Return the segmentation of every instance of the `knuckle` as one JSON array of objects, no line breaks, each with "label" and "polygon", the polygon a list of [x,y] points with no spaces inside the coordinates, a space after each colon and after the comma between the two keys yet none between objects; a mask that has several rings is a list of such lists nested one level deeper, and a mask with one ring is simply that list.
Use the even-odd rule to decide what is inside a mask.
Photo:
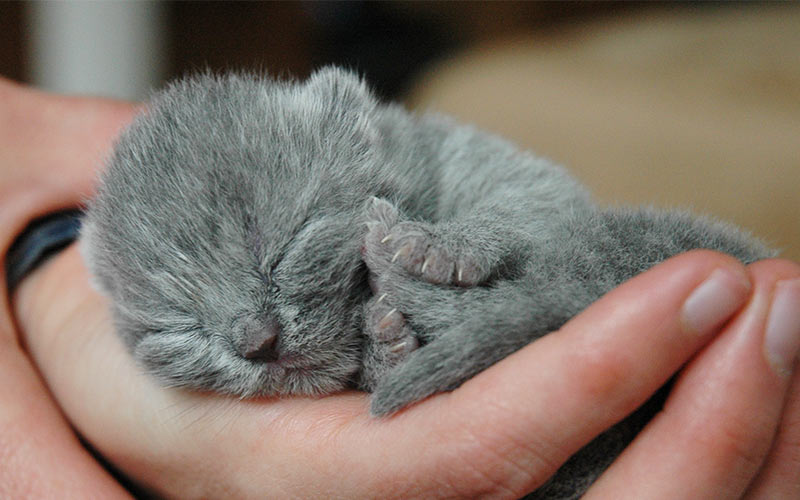
[{"label": "knuckle", "polygon": [[624,393],[620,389],[629,383],[632,378],[632,369],[630,361],[623,352],[615,352],[603,349],[585,349],[575,354],[574,363],[576,369],[572,372],[574,376],[572,383],[575,394],[587,401],[610,401],[617,398]]},{"label": "knuckle", "polygon": [[786,259],[767,259],[751,264],[749,267],[754,276],[758,279],[777,281],[799,277],[800,275],[800,264]]},{"label": "knuckle", "polygon": [[765,431],[771,427],[736,415],[720,415],[715,426],[709,429],[706,425],[702,430],[705,435],[697,438],[701,441],[705,441],[708,448],[713,453],[712,458],[719,466],[729,470],[754,471],[758,469],[763,461],[771,441]]}]

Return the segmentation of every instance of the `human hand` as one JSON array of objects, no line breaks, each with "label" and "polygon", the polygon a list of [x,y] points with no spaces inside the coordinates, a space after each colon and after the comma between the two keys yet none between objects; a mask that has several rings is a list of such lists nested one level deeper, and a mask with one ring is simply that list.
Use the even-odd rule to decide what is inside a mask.
[{"label": "human hand", "polygon": [[[15,300],[17,314],[32,354],[57,400],[78,430],[113,464],[154,490],[171,496],[244,497],[268,496],[341,497],[519,496],[544,482],[570,454],[639,405],[683,365],[687,364],[664,409],[588,493],[590,498],[738,498],[749,488],[756,497],[789,498],[800,492],[796,443],[800,442],[800,383],[797,376],[779,375],[765,360],[762,339],[775,287],[789,291],[795,322],[800,310],[800,284],[800,266],[784,261],[761,262],[746,269],[730,258],[709,252],[695,252],[670,260],[616,289],[558,331],[541,339],[480,374],[452,393],[439,395],[383,421],[368,417],[366,395],[349,392],[318,399],[290,398],[241,401],[214,395],[163,389],[136,368],[112,331],[106,302],[89,288],[81,259],[73,247],[25,280]],[[705,325],[703,333],[687,328],[680,309],[685,300],[717,268],[731,272],[719,306],[708,318],[696,317],[694,325]],[[733,319],[717,334],[717,326],[733,315]],[[783,406],[791,384],[793,398]],[[751,283],[751,295],[742,282]]]},{"label": "human hand", "polygon": [[[0,256],[4,256],[14,238],[32,218],[60,209],[74,206],[90,193],[95,169],[100,167],[102,155],[121,126],[129,120],[135,110],[130,104],[107,100],[47,95],[0,78]],[[5,285],[4,266],[0,266],[0,353],[0,498],[105,498],[126,497],[126,493],[97,462],[77,439],[72,428],[50,395],[47,388],[18,340]]]},{"label": "human hand", "polygon": [[[692,358],[664,411],[597,484],[591,495],[736,497],[747,487],[756,497],[797,498],[799,487],[800,383],[794,375],[789,402],[780,412],[789,379],[777,377],[764,361],[761,346],[766,308],[775,282],[800,276],[797,266],[780,260],[755,264],[746,271],[754,286],[749,305],[721,334],[690,335],[682,330],[678,311],[685,296],[717,266],[743,270],[724,256],[702,252],[677,258],[617,289],[563,328],[501,362],[452,393],[439,395],[385,421],[367,417],[365,395],[351,392],[316,400],[300,398],[246,401],[159,388],[137,370],[112,333],[105,302],[88,288],[83,264],[73,247],[23,281],[15,300],[18,321],[31,354],[68,417],[92,445],[130,476],[160,492],[175,496],[394,496],[475,495],[515,496],[542,483],[570,453],[641,402],[687,360]],[[9,119],[0,131],[0,168],[1,216],[13,225],[0,225],[2,249],[27,218],[75,203],[90,190],[98,155],[133,111],[130,106],[106,101],[70,100],[14,88],[15,99],[26,93],[31,108],[12,111],[37,123],[23,142]],[[11,496],[20,491],[37,496],[110,496],[121,491],[78,442],[15,340],[7,308],[2,313],[0,379],[0,439],[5,454],[15,456],[0,471],[0,491]],[[54,170],[68,172],[64,189],[51,180]],[[59,146],[51,157],[38,145],[50,139]],[[21,201],[8,210],[6,192]],[[9,106],[2,100],[0,114],[7,119]]]}]

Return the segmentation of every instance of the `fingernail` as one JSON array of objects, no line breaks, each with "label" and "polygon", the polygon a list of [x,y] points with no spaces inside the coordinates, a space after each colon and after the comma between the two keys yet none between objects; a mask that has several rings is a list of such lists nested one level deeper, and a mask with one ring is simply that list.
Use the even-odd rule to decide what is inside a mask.
[{"label": "fingernail", "polygon": [[705,335],[711,333],[740,308],[748,296],[751,285],[744,275],[728,269],[720,268],[712,272],[710,276],[693,291],[684,303],[682,310],[682,315],[684,323],[690,330],[700,335]]},{"label": "fingernail", "polygon": [[765,337],[765,349],[768,360],[779,375],[787,376],[791,373],[800,349],[800,279],[777,282],[767,322]]}]

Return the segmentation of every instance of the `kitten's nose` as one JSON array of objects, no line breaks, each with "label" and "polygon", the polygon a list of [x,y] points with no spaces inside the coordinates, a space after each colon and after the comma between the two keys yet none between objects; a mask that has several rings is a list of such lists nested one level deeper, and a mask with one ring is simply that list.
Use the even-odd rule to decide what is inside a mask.
[{"label": "kitten's nose", "polygon": [[280,326],[275,319],[271,318],[265,321],[252,321],[247,323],[242,330],[243,338],[238,351],[245,359],[257,359],[267,361],[274,361],[278,359],[277,343],[280,330]]}]

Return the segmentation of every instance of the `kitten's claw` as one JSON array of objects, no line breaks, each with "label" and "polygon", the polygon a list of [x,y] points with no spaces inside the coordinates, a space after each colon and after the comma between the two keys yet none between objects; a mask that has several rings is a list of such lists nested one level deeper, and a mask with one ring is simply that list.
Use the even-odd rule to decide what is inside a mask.
[{"label": "kitten's claw", "polygon": [[[397,308],[393,308],[379,321],[378,326],[381,329],[386,329],[390,326],[396,321],[395,317],[403,317],[397,312]],[[396,316],[392,316],[396,314]]]},{"label": "kitten's claw", "polygon": [[[407,247],[403,247],[401,248],[395,252],[391,260],[391,263],[395,263],[400,256],[408,253],[408,249]],[[386,237],[389,238],[389,236]]]},{"label": "kitten's claw", "polygon": [[401,353],[406,354],[418,348],[419,343],[416,337],[412,336],[408,336],[402,340],[392,345],[389,349],[389,351],[395,354]]},{"label": "kitten's claw", "polygon": [[406,322],[405,317],[397,308],[390,305],[391,297],[388,293],[383,293],[369,300],[365,306],[364,332],[366,341],[364,350],[359,384],[363,389],[370,390],[374,387],[387,371],[401,362],[412,352],[419,347],[419,342],[415,333]]},{"label": "kitten's claw", "polygon": [[365,316],[364,333],[370,340],[393,344],[414,335],[406,323],[405,317],[397,308],[390,305],[391,297],[386,293],[382,293],[379,297],[374,297],[368,301],[365,307]]},{"label": "kitten's claw", "polygon": [[464,248],[459,252],[456,245],[449,244],[434,233],[427,223],[404,221],[391,226],[379,225],[371,228],[365,239],[365,261],[372,272],[378,274],[383,274],[389,265],[398,265],[413,276],[422,278],[429,283],[467,287],[475,286],[485,281],[489,273]]},{"label": "kitten's claw", "polygon": [[364,240],[363,255],[365,262],[373,274],[382,275],[389,266],[398,265],[413,276],[419,277],[430,283],[466,287],[476,286],[487,280],[492,266],[487,262],[483,262],[467,240],[463,240],[461,233],[443,233],[440,226],[423,222],[403,221],[397,209],[388,201],[373,197],[368,201],[366,212],[367,233]]}]

